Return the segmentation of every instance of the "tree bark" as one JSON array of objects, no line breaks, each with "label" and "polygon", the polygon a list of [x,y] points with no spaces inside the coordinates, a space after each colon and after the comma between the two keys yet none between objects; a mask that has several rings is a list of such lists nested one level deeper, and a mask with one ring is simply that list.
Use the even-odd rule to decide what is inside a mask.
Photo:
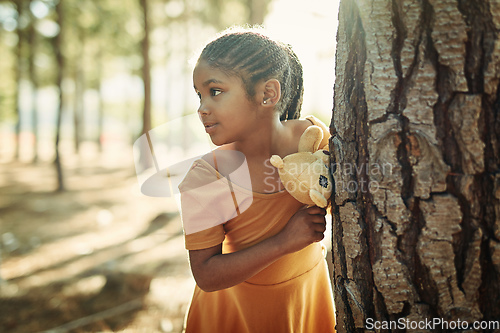
[{"label": "tree bark", "polygon": [[[364,332],[369,323],[399,320],[405,324],[434,319],[468,322],[500,320],[500,42],[500,3],[492,0],[341,0],[337,41],[335,96],[331,128],[332,169],[337,191],[332,198],[334,287],[338,332]],[[381,331],[405,331],[401,325]],[[447,331],[441,326],[433,327],[432,332]],[[418,332],[432,331],[425,327]]]}]

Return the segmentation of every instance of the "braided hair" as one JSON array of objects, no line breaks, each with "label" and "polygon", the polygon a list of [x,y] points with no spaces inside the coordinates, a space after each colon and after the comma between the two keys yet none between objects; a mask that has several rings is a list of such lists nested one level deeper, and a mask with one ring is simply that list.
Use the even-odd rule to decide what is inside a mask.
[{"label": "braided hair", "polygon": [[202,51],[198,61],[206,61],[210,67],[219,69],[229,75],[236,75],[241,77],[247,93],[252,98],[255,94],[255,85],[262,80],[275,79],[279,81],[281,86],[281,100],[275,105],[280,114],[280,120],[299,119],[303,95],[303,76],[302,65],[290,45],[283,44],[272,40],[266,36],[254,31],[243,31],[239,32],[229,32],[209,43]]}]

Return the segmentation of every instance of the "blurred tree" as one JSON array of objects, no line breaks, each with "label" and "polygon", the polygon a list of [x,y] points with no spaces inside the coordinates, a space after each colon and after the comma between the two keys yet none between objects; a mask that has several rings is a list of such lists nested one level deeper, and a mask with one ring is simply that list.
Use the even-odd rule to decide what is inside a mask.
[{"label": "blurred tree", "polygon": [[[74,75],[80,78],[79,89],[81,93],[75,95],[80,102],[75,102],[74,107],[80,108],[80,114],[85,115],[83,100],[84,92],[88,89],[96,90],[97,103],[96,122],[93,126],[87,120],[89,133],[97,143],[101,152],[102,149],[105,109],[106,105],[103,100],[103,88],[102,83],[106,76],[116,74],[107,70],[110,64],[122,60],[128,65],[134,63],[127,59],[135,59],[140,53],[139,41],[141,37],[141,30],[135,28],[140,20],[141,14],[139,13],[140,7],[136,0],[122,1],[118,7],[114,0],[88,0],[84,1],[71,1],[71,14],[71,35],[70,42],[81,44],[73,46],[70,58],[74,73],[80,71],[81,75]],[[133,75],[140,75],[139,71],[133,66],[128,66],[127,70]],[[128,116],[128,112],[122,108],[117,116],[125,120]]]},{"label": "blurred tree", "polygon": [[244,24],[259,25],[263,23],[268,7],[272,0],[232,0],[228,1],[224,0],[205,0],[199,7],[194,10],[194,13],[205,23],[215,27],[216,27],[217,31],[236,24]]},{"label": "blurred tree", "polygon": [[[456,325],[447,329],[439,325],[431,331],[455,331],[458,320],[471,324],[475,321],[499,320],[500,316],[500,53],[500,7],[497,1],[478,0],[460,1],[388,1],[342,0],[340,6],[336,66],[334,109],[331,125],[331,153],[336,159],[334,177],[336,186],[333,213],[334,284],[338,332],[367,332],[377,321],[382,332],[408,331],[380,327],[381,323],[391,321],[414,325],[427,320],[440,319]],[[430,332],[429,326],[419,327],[418,332]],[[472,331],[461,326],[457,331]]]},{"label": "blurred tree", "polygon": [[21,123],[20,95],[23,70],[23,61],[25,60],[23,49],[25,42],[25,33],[22,26],[22,20],[25,14],[27,0],[13,0],[17,11],[17,22],[16,27],[17,39],[17,43],[15,55],[16,56],[15,75],[15,79],[16,85],[13,98],[14,100],[14,108],[16,117],[15,130],[15,153],[14,158],[18,159],[20,155],[20,145]]},{"label": "blurred tree", "polygon": [[[38,92],[41,87],[54,84],[55,63],[50,62],[53,49],[48,37],[52,36],[55,25],[50,19],[45,19],[41,22],[37,16],[41,14],[37,5],[43,4],[41,0],[17,0],[13,1],[0,1],[3,10],[8,9],[11,4],[17,14],[10,16],[7,10],[0,16],[3,20],[3,27],[7,29],[7,37],[10,26],[15,26],[16,39],[14,44],[12,38],[7,38],[2,41],[8,45],[4,50],[10,48],[14,50],[15,56],[11,61],[14,72],[13,76],[6,72],[4,78],[6,82],[14,82],[10,86],[15,87],[11,96],[6,88],[4,92],[4,100],[0,101],[4,108],[13,105],[15,125],[14,129],[15,147],[15,158],[19,157],[19,151],[21,147],[19,141],[21,130],[26,128],[29,123],[31,127],[33,150],[33,162],[38,161],[38,129],[39,113]],[[10,112],[3,111],[2,120],[11,119]],[[31,104],[21,101],[22,96],[30,96],[29,100]],[[44,7],[48,13],[51,2],[46,0]],[[26,110],[21,110],[23,104]],[[28,89],[27,93],[21,89]],[[49,31],[47,36],[47,27]]]},{"label": "blurred tree", "polygon": [[152,120],[151,119],[151,79],[150,56],[150,26],[149,5],[148,0],[138,0],[142,9],[143,19],[143,35],[141,43],[142,65],[142,77],[144,92],[142,126],[142,134],[145,134],[148,139],[149,149],[146,147],[141,147],[140,158],[141,167],[144,169],[151,167],[152,163],[150,148],[152,151],[152,145],[149,138],[149,132],[151,129]]},{"label": "blurred tree", "polygon": [[111,11],[110,12],[103,1],[91,2],[93,6],[91,10],[93,19],[86,23],[87,27],[87,33],[92,52],[89,56],[92,60],[90,68],[86,68],[88,73],[92,77],[89,81],[89,88],[94,88],[97,93],[97,123],[93,132],[95,142],[97,143],[99,151],[102,152],[102,141],[104,117],[104,105],[102,93],[102,86],[104,54],[105,45],[108,45],[113,42],[110,30],[109,25],[106,25],[110,18],[116,19]]},{"label": "blurred tree", "polygon": [[144,88],[143,122],[142,133],[148,133],[151,129],[151,79],[150,56],[150,28],[149,9],[148,0],[139,0],[143,15],[143,37],[141,43],[141,51],[143,63],[142,68],[142,77]]},{"label": "blurred tree", "polygon": [[[84,134],[85,114],[84,95],[87,88],[86,77],[86,72],[92,72],[92,68],[85,68],[87,53],[87,42],[91,33],[90,28],[98,14],[92,0],[84,0],[78,1],[70,0],[66,0],[64,8],[65,34],[66,36],[64,40],[66,68],[68,73],[71,73],[67,79],[70,79],[73,85],[72,96],[73,138],[74,151],[77,155],[80,150],[80,144],[85,138]],[[105,35],[96,37],[106,39]]]},{"label": "blurred tree", "polygon": [[[15,122],[15,118],[17,118],[15,111],[17,109],[13,98],[17,87],[15,79],[15,73],[17,69],[17,60],[15,56],[17,48],[13,45],[16,44],[18,39],[15,27],[9,27],[8,16],[9,18],[8,12],[12,15],[10,19],[10,25],[17,17],[17,10],[15,4],[11,2],[0,1],[0,13],[4,14],[0,16],[0,71],[2,74],[2,80],[0,80],[0,122],[11,121]],[[13,146],[9,148],[15,150],[14,144]]]},{"label": "blurred tree", "polygon": [[267,11],[270,0],[246,0],[246,6],[248,10],[248,22],[252,25],[259,25],[263,24]]},{"label": "blurred tree", "polygon": [[[47,130],[54,131],[58,147],[68,129],[73,129],[73,140],[77,152],[79,142],[86,139],[88,135],[95,137],[98,144],[102,143],[105,114],[112,119],[118,119],[129,124],[135,140],[139,131],[145,132],[154,125],[156,111],[152,104],[152,83],[151,72],[165,66],[173,54],[176,61],[190,58],[195,47],[212,32],[235,24],[262,23],[269,0],[206,0],[192,1],[170,0],[124,0],[118,3],[114,0],[0,0],[0,9],[12,9],[12,13],[3,11],[0,17],[0,30],[11,38],[1,38],[2,54],[10,52],[16,56],[8,60],[12,73],[6,73],[7,78],[0,86],[8,85],[10,89],[1,91],[2,119],[15,119],[15,138],[19,141],[20,131],[30,124],[35,141],[34,160],[38,160],[38,139],[45,141]],[[141,121],[139,108],[127,88],[123,89],[123,99],[104,102],[103,95],[106,80],[116,77],[117,73],[126,70],[127,83],[141,76],[144,86],[144,96]],[[58,107],[39,102],[50,95],[53,87],[59,92]],[[88,90],[94,90],[97,103],[92,103],[96,110],[88,109],[85,103]],[[31,106],[21,99],[21,90],[30,88],[22,96],[30,95]],[[55,127],[51,125],[53,112],[46,112],[51,106],[56,111]],[[60,151],[56,151],[55,161],[61,161]],[[16,156],[19,156],[19,144],[16,140]],[[157,122],[165,119],[165,115],[158,115]],[[67,120],[73,114],[72,126]],[[185,71],[189,71],[189,65],[184,63]]]},{"label": "blurred tree", "polygon": [[73,138],[75,151],[78,155],[80,148],[80,144],[82,140],[82,132],[84,132],[83,126],[84,108],[84,95],[85,85],[84,62],[86,35],[85,31],[78,25],[72,27],[74,28],[78,43],[75,43],[75,56],[72,58],[73,62],[73,82],[74,86],[73,103],[73,118],[74,136]]},{"label": "blurred tree", "polygon": [[59,0],[55,7],[57,17],[56,21],[59,27],[59,30],[57,34],[53,39],[53,48],[57,64],[56,85],[59,92],[57,112],[55,147],[55,157],[54,162],[57,174],[57,191],[65,191],[65,186],[60,151],[61,125],[63,110],[63,78],[65,66],[65,60],[63,54],[62,46],[63,42],[64,24],[63,0]]},{"label": "blurred tree", "polygon": [[[108,30],[104,29],[105,25],[114,23],[121,25],[116,18],[116,14],[105,9],[105,1],[83,0],[79,1],[67,0],[65,7],[66,36],[65,40],[66,50],[65,54],[67,71],[72,74],[70,78],[73,85],[72,103],[73,125],[73,140],[75,153],[79,153],[80,145],[82,141],[87,139],[84,125],[88,122],[85,116],[90,110],[86,110],[85,101],[85,93],[89,88],[93,88],[92,82],[87,82],[87,77],[94,78],[94,87],[96,80],[100,82],[102,75],[102,57],[95,57],[101,50],[101,44],[114,44]],[[98,91],[99,102],[98,119],[96,126],[90,126],[89,130],[96,133],[98,139],[102,130],[102,123],[103,111],[100,91]]]},{"label": "blurred tree", "polygon": [[[33,162],[38,162],[38,137],[39,139],[38,130],[38,96],[39,84],[35,62],[35,58],[38,51],[37,42],[38,38],[38,34],[35,28],[37,21],[37,17],[33,14],[33,10],[30,7],[29,14],[29,23],[27,32],[28,48],[28,66],[29,80],[31,84],[31,118],[33,138]],[[33,1],[29,1],[29,5],[33,3]]]}]

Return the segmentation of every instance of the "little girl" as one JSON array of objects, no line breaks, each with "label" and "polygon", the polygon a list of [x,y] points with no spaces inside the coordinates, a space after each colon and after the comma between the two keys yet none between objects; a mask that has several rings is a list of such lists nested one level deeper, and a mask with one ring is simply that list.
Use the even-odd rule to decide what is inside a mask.
[{"label": "little girl", "polygon": [[[325,258],[325,249],[320,242],[324,238],[326,210],[315,206],[307,207],[296,200],[282,187],[277,172],[270,172],[269,159],[274,153],[282,157],[297,152],[299,137],[309,125],[316,124],[324,129],[327,144],[329,134],[326,126],[311,116],[304,120],[299,120],[303,91],[302,66],[289,46],[277,43],[255,31],[228,32],[206,46],[200,56],[193,73],[194,88],[200,99],[198,113],[212,141],[219,148],[195,162],[180,186],[183,224],[191,269],[197,284],[186,319],[185,332],[250,333],[281,332],[310,333],[334,332],[335,323],[332,292]],[[229,177],[231,172],[241,169],[242,164],[247,172],[250,180],[245,184],[242,177]],[[228,213],[227,197],[234,206],[233,213]],[[230,156],[234,153],[243,156],[244,162]]]}]

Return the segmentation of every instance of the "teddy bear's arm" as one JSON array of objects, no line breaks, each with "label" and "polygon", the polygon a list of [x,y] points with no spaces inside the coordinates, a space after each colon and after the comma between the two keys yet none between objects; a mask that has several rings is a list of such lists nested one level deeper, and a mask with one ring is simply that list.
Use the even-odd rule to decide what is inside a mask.
[{"label": "teddy bear's arm", "polygon": [[284,163],[282,158],[281,157],[277,155],[273,155],[270,159],[270,163],[275,167],[279,169],[282,169],[284,167]]},{"label": "teddy bear's arm", "polygon": [[319,207],[324,208],[328,205],[328,201],[327,200],[321,193],[316,190],[312,189],[310,189],[309,194],[312,201]]}]

